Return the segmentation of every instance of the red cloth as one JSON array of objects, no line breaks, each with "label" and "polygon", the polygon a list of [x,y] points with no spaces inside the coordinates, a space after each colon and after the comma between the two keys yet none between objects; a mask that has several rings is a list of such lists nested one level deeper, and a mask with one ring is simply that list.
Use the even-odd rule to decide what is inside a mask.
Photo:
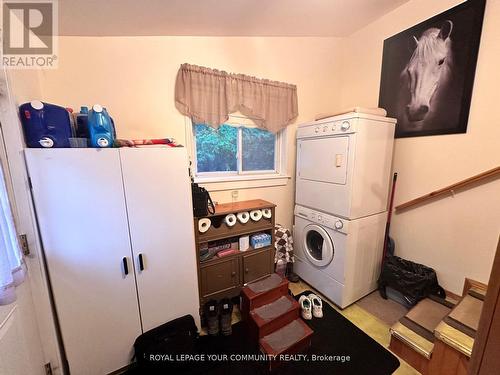
[{"label": "red cloth", "polygon": [[164,138],[160,139],[151,139],[133,140],[115,139],[115,147],[138,147],[154,145],[163,145],[171,147],[183,147],[177,143],[173,138]]}]

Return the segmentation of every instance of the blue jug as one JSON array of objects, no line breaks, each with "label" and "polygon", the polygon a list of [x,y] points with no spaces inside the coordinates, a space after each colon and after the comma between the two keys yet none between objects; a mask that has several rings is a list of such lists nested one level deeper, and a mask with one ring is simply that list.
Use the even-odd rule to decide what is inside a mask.
[{"label": "blue jug", "polygon": [[73,137],[73,130],[71,124],[70,115],[66,109],[60,106],[35,100],[31,102],[22,104],[19,108],[19,111],[27,146],[31,148],[70,148],[69,138]]},{"label": "blue jug", "polygon": [[90,146],[97,148],[103,148],[112,147],[114,142],[114,133],[113,124],[110,117],[105,108],[98,104],[95,104],[89,112],[88,117],[88,125],[90,140]]}]

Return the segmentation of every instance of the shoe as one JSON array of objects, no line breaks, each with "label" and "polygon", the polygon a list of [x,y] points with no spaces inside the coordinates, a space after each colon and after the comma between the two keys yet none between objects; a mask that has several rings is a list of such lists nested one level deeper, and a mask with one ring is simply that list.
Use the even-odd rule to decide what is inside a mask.
[{"label": "shoe", "polygon": [[323,316],[322,306],[322,302],[321,298],[314,294],[310,294],[308,297],[311,302],[312,306],[312,315],[317,318],[322,318]]},{"label": "shoe", "polygon": [[220,322],[221,332],[223,336],[228,336],[232,334],[232,327],[231,323],[232,319],[233,304],[230,299],[225,298],[221,300],[219,305],[220,315]]},{"label": "shoe", "polygon": [[311,306],[312,306],[311,300],[306,296],[302,295],[299,299],[299,303],[301,308],[301,314],[304,320],[311,320],[312,318]]},{"label": "shoe", "polygon": [[214,336],[218,335],[219,331],[219,310],[217,302],[218,301],[212,300],[209,301],[204,304],[204,311],[205,317],[207,324],[207,330],[209,335]]}]

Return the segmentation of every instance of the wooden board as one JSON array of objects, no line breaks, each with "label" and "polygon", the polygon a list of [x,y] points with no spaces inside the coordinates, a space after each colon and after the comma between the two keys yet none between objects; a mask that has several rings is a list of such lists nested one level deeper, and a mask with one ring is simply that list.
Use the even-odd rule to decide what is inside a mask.
[{"label": "wooden board", "polygon": [[432,358],[429,364],[428,373],[430,375],[467,375],[468,358],[463,354],[457,351],[439,340],[436,340],[433,353]]},{"label": "wooden board", "polygon": [[486,293],[488,285],[478,281],[469,278],[465,278],[462,296],[464,296],[467,294],[469,289],[474,288],[484,291],[484,295]]},{"label": "wooden board", "polygon": [[249,211],[257,209],[269,208],[276,207],[276,205],[270,202],[260,199],[250,200],[228,203],[224,203],[215,205],[215,213],[212,215],[208,215],[207,217],[230,214],[231,213],[235,213]]},{"label": "wooden board", "polygon": [[[448,317],[462,325],[471,329],[474,331],[477,331],[478,326],[483,303],[484,302],[467,294],[457,305],[451,312]],[[458,329],[460,328],[454,327]]]},{"label": "wooden board", "polygon": [[405,317],[417,324],[423,328],[427,331],[433,336],[434,330],[440,322],[446,315],[450,313],[450,308],[441,304],[430,299],[427,298],[422,300],[414,307],[407,313]]},{"label": "wooden board", "polygon": [[429,374],[428,373],[429,360],[423,356],[395,337],[391,336],[389,348],[392,352],[401,358],[409,364],[415,369],[423,375]]}]

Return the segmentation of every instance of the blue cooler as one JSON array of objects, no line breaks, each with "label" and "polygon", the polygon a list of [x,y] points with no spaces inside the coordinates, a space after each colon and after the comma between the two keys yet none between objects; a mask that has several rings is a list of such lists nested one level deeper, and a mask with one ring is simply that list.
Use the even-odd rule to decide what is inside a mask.
[{"label": "blue cooler", "polygon": [[115,136],[114,125],[110,117],[105,108],[98,104],[95,104],[89,112],[88,117],[88,124],[90,139],[90,146],[92,147],[101,148],[112,147],[114,142]]},{"label": "blue cooler", "polygon": [[53,104],[43,103],[39,101],[33,101],[31,102],[22,104],[19,108],[20,115],[27,146],[31,148],[70,148],[69,138],[73,137],[69,112],[64,108]]}]

